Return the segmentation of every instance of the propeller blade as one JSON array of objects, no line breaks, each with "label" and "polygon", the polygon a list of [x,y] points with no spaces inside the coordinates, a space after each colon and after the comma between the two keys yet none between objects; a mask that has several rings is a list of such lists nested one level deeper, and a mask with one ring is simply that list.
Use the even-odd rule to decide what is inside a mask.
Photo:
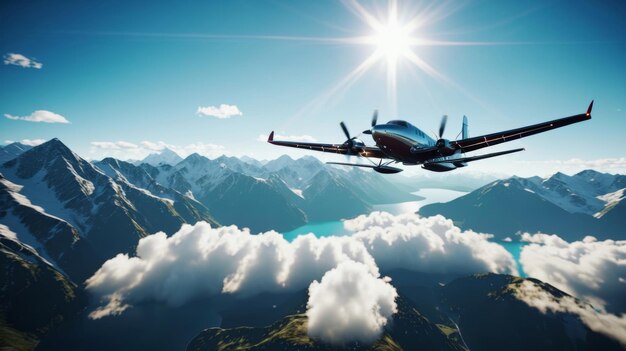
[{"label": "propeller blade", "polygon": [[348,130],[344,122],[342,121],[340,124],[341,127],[344,133],[345,134],[347,139],[350,140],[351,138]]},{"label": "propeller blade", "polygon": [[445,130],[446,125],[448,116],[447,115],[443,115],[442,118],[440,125],[439,132],[439,138],[441,139]]},{"label": "propeller blade", "polygon": [[377,123],[378,114],[378,110],[375,110],[373,114],[372,119],[371,126],[374,127]]}]

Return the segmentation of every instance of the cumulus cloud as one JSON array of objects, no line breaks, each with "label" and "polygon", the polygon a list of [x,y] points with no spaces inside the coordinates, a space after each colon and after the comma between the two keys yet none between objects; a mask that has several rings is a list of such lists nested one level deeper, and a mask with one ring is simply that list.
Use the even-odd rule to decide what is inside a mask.
[{"label": "cumulus cloud", "polygon": [[492,235],[476,233],[472,231],[463,231],[454,225],[452,221],[441,216],[436,216],[425,218],[414,214],[394,215],[384,212],[373,212],[368,215],[363,215],[344,222],[344,227],[349,230],[355,232],[354,239],[362,242],[375,259],[378,265],[385,271],[396,268],[402,268],[431,273],[464,273],[489,272],[518,274],[514,259],[501,245],[487,241]]},{"label": "cumulus cloud", "polygon": [[37,110],[27,116],[16,116],[9,114],[4,114],[5,117],[12,120],[20,120],[32,122],[55,123],[71,123],[63,116],[49,111],[43,110]]},{"label": "cumulus cloud", "polygon": [[378,275],[378,268],[362,244],[347,238],[317,238],[312,235],[301,236],[290,243],[275,231],[252,236],[247,229],[241,230],[234,226],[214,228],[202,221],[194,225],[183,225],[179,231],[170,237],[161,232],[139,240],[135,258],[125,254],[119,254],[106,262],[87,282],[87,288],[102,299],[104,305],[91,314],[92,319],[120,313],[130,304],[146,300],[159,300],[171,305],[180,305],[197,296],[209,297],[221,293],[253,294],[265,291],[294,290],[304,289],[314,280],[343,261],[355,261],[363,263],[373,275]]},{"label": "cumulus cloud", "polygon": [[[291,141],[312,142],[317,142],[317,140],[313,137],[309,135],[285,135],[275,134],[274,139],[278,140],[287,141]],[[257,141],[263,142],[267,142],[268,136],[269,135],[264,135],[262,134],[258,136]]]},{"label": "cumulus cloud", "polygon": [[569,313],[577,315],[584,324],[592,330],[605,335],[616,340],[626,347],[626,313],[619,316],[594,309],[591,305],[583,303],[570,296],[557,297],[549,293],[531,281],[525,280],[514,291],[514,295],[520,300],[544,313]]},{"label": "cumulus cloud", "polygon": [[200,115],[213,117],[221,119],[225,119],[230,118],[234,116],[240,116],[243,114],[236,105],[222,104],[218,106],[207,106],[205,107],[199,106],[196,113]]},{"label": "cumulus cloud", "polygon": [[368,344],[379,339],[390,317],[397,312],[397,306],[395,300],[397,296],[396,290],[386,278],[381,279],[371,273],[370,269],[364,264],[351,261],[347,261],[340,264],[335,268],[325,273],[320,282],[314,280],[309,287],[309,297],[307,305],[308,329],[308,335],[312,338],[333,344],[340,345],[355,341]]},{"label": "cumulus cloud", "polygon": [[522,235],[522,240],[531,243],[523,248],[520,255],[520,261],[527,275],[549,283],[560,289],[580,298],[585,299],[599,309],[605,309],[615,312],[626,312],[626,258],[626,241],[617,241],[613,240],[597,241],[595,237],[588,236],[582,240],[569,243],[555,235],[538,234],[532,235],[526,233]]},{"label": "cumulus cloud", "polygon": [[171,237],[158,233],[140,240],[134,257],[122,253],[106,262],[87,282],[88,289],[101,298],[104,305],[91,315],[95,317],[122,312],[120,307],[146,300],[158,300],[173,305],[180,305],[195,297],[208,297],[221,293],[252,294],[285,290],[293,291],[303,289],[342,262],[351,261],[363,263],[374,277],[378,277],[380,268],[386,271],[396,268],[435,273],[516,272],[513,257],[499,245],[487,242],[487,235],[470,232],[462,232],[449,221],[440,216],[423,219],[416,215],[395,216],[385,213],[377,212],[346,222],[346,226],[357,232],[349,236],[317,238],[311,234],[298,237],[290,243],[274,231],[252,236],[248,230],[234,227],[211,228],[209,224],[200,222],[193,226],[185,225]]},{"label": "cumulus cloud", "polygon": [[4,65],[14,65],[19,66],[25,68],[29,68],[42,69],[43,64],[34,60],[33,58],[29,58],[21,54],[15,53],[9,53],[4,56]]}]

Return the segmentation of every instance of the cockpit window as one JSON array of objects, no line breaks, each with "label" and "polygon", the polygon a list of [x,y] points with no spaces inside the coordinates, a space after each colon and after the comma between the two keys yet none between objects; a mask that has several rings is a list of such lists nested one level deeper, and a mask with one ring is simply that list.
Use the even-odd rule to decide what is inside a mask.
[{"label": "cockpit window", "polygon": [[409,126],[408,125],[406,121],[396,120],[391,120],[393,121],[389,121],[388,124],[392,124],[401,126],[405,127]]}]

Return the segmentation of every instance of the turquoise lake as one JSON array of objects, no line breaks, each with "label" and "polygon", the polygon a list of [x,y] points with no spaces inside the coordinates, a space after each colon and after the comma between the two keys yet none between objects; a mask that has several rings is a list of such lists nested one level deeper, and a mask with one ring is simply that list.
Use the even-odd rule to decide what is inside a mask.
[{"label": "turquoise lake", "polygon": [[[423,200],[406,202],[394,204],[375,205],[373,210],[380,211],[385,211],[396,215],[404,213],[414,213],[421,207],[431,203],[448,202],[467,193],[444,189],[423,189],[414,193],[425,198]],[[283,233],[284,238],[289,241],[294,240],[297,236],[311,233],[318,237],[349,235],[351,232],[345,229],[341,219],[336,221],[330,221],[313,223],[309,223],[305,225],[288,232]],[[517,264],[517,268],[521,277],[526,277],[519,261],[520,255],[522,248],[527,243],[515,242],[506,242],[498,241],[496,243],[504,247],[514,258]]]}]

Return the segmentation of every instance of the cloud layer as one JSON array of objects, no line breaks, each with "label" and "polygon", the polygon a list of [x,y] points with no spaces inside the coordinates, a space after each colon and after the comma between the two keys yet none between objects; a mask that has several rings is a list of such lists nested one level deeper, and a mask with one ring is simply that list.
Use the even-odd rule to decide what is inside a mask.
[{"label": "cloud layer", "polygon": [[616,312],[626,312],[626,247],[626,241],[616,241],[612,240],[598,241],[593,237],[587,237],[581,241],[569,243],[555,235],[537,234],[533,235],[523,234],[522,240],[532,243],[521,250],[520,261],[527,275],[549,283],[562,290],[590,302],[594,307]]},{"label": "cloud layer", "polygon": [[368,267],[360,263],[348,261],[340,264],[335,268],[325,273],[320,282],[314,280],[309,287],[309,299],[307,304],[308,334],[311,338],[338,345],[342,345],[354,341],[369,344],[379,339],[388,320],[397,310],[396,300],[397,294],[396,289],[390,284],[388,279],[380,279],[376,276],[372,275]]},{"label": "cloud layer", "polygon": [[531,281],[524,281],[514,292],[515,296],[520,300],[544,313],[570,313],[578,316],[583,323],[592,330],[603,334],[616,340],[626,347],[626,313],[620,316],[595,310],[591,305],[585,304],[578,301],[573,297],[567,296],[560,298],[556,298]]},{"label": "cloud layer", "polygon": [[44,110],[37,110],[27,116],[16,116],[9,114],[4,114],[5,117],[12,120],[20,120],[32,122],[55,123],[70,123],[64,116],[48,111]]},{"label": "cloud layer", "polygon": [[106,262],[87,282],[88,289],[103,299],[105,305],[92,314],[93,318],[121,312],[123,306],[145,300],[157,300],[173,305],[180,305],[195,297],[202,296],[208,297],[221,293],[253,294],[265,291],[294,290],[304,289],[314,280],[343,261],[354,261],[364,263],[372,274],[378,274],[378,269],[363,245],[348,238],[317,238],[312,235],[302,236],[290,243],[275,231],[252,236],[246,229],[241,230],[233,226],[212,229],[206,222],[200,222],[195,225],[183,225],[181,229],[169,238],[161,232],[139,240],[136,257],[120,254]]},{"label": "cloud layer", "polygon": [[[87,282],[87,287],[101,302],[101,306],[90,314],[93,319],[121,313],[134,304],[144,301],[159,301],[176,306],[195,298],[209,298],[218,294],[254,295],[263,292],[296,291],[309,287],[308,315],[310,336],[335,344],[353,341],[370,342],[377,338],[395,309],[395,290],[388,281],[379,278],[380,274],[400,268],[427,273],[445,273],[466,274],[482,272],[517,273],[514,259],[502,246],[488,241],[490,235],[461,230],[442,216],[424,218],[411,214],[395,216],[381,211],[343,222],[352,235],[318,238],[311,234],[300,236],[290,243],[274,231],[255,235],[234,226],[215,228],[204,222],[184,226],[170,237],[162,232],[140,239],[135,256],[120,254],[106,262]],[[608,240],[600,242],[590,237],[582,241],[567,243],[557,236],[524,234],[522,239],[532,243],[522,248],[521,261],[526,273],[593,303],[598,311],[574,300],[551,301],[530,288],[520,299],[543,311],[576,313],[591,329],[619,338],[625,318],[603,312],[605,308],[613,311],[623,309],[623,297],[626,293],[626,242]],[[340,312],[350,323],[336,316]],[[339,293],[343,298],[331,298]]]},{"label": "cloud layer", "polygon": [[234,116],[239,116],[243,115],[242,113],[236,105],[222,104],[218,106],[207,106],[205,107],[199,106],[196,113],[200,115],[213,117],[221,119],[225,119],[230,118]]},{"label": "cloud layer", "polygon": [[30,68],[41,69],[43,66],[43,64],[25,56],[21,54],[15,53],[9,53],[4,56],[4,65],[14,65],[19,66],[25,68]]},{"label": "cloud layer", "polygon": [[396,268],[402,268],[425,272],[441,272],[465,274],[485,271],[516,273],[514,260],[510,254],[499,245],[487,242],[487,236],[470,232],[462,232],[444,217],[421,218],[416,215],[393,216],[386,213],[376,212],[347,222],[346,226],[356,232],[352,236],[318,238],[311,234],[300,236],[290,243],[274,231],[252,236],[247,229],[241,230],[234,226],[214,228],[202,221],[194,225],[185,225],[170,237],[160,232],[140,240],[135,258],[122,253],[106,262],[87,282],[87,288],[101,298],[104,304],[92,317],[121,313],[120,307],[146,300],[163,301],[171,305],[180,305],[195,297],[208,297],[222,293],[253,294],[264,292],[305,289],[313,280],[318,280],[328,271],[347,261],[359,262],[365,265],[373,276],[377,277],[380,268],[386,271]]}]

